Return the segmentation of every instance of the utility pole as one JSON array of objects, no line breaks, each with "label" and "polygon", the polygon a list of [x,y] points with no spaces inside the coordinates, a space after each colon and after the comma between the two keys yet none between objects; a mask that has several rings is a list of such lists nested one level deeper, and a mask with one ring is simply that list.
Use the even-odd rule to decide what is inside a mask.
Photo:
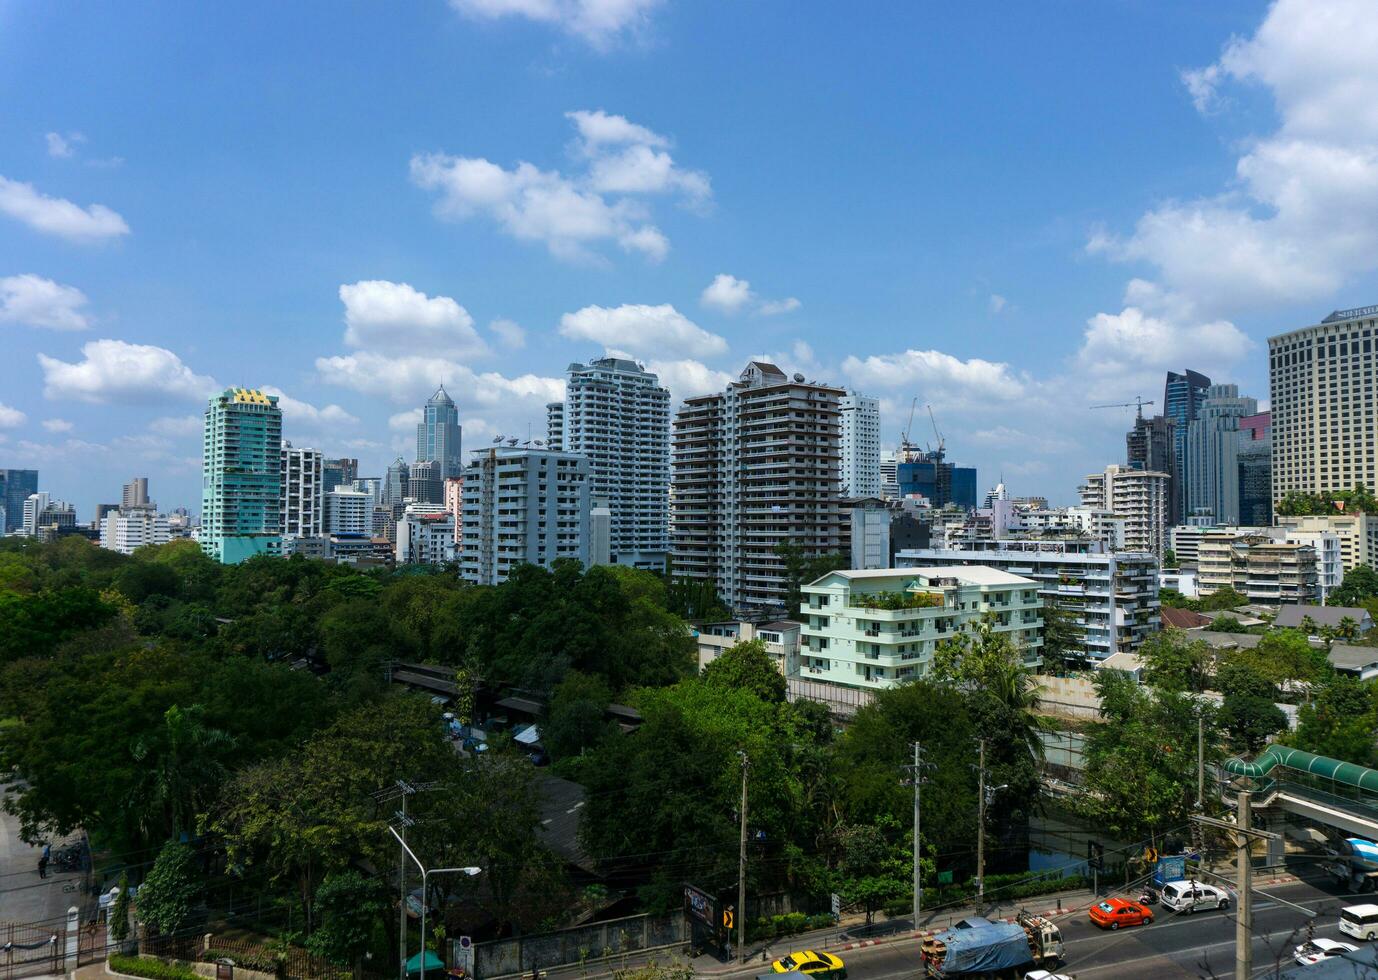
[{"label": "utility pole", "polygon": [[977,872],[977,890],[978,912],[984,905],[984,844],[986,795],[985,784],[985,740],[980,738],[979,743],[978,770],[978,781]]},{"label": "utility pole", "polygon": [[1202,709],[1198,706],[1198,760],[1198,780],[1196,805],[1198,810],[1204,813],[1204,730]]},{"label": "utility pole", "polygon": [[749,761],[745,752],[738,750],[742,766],[742,785],[741,798],[738,902],[735,916],[737,928],[737,962],[743,965],[745,958],[746,883],[748,781]]},{"label": "utility pole", "polygon": [[1196,823],[1225,830],[1230,834],[1237,849],[1237,882],[1238,902],[1236,922],[1235,980],[1252,980],[1252,944],[1253,906],[1251,888],[1251,870],[1249,847],[1253,840],[1277,840],[1280,836],[1272,832],[1256,830],[1251,825],[1251,798],[1249,789],[1239,789],[1237,797],[1236,823],[1198,815],[1191,818]]},{"label": "utility pole", "polygon": [[913,752],[913,764],[901,767],[910,774],[914,791],[913,802],[913,910],[914,929],[918,927],[921,910],[921,787],[923,780],[923,771],[927,767],[922,758],[921,742],[916,741],[912,744]]}]

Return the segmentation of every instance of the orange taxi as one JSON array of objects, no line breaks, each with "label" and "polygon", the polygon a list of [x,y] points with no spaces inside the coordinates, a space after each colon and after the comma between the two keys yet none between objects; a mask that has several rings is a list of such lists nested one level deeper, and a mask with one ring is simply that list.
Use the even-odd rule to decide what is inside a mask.
[{"label": "orange taxi", "polygon": [[1153,914],[1149,909],[1140,903],[1120,898],[1109,898],[1091,907],[1089,911],[1090,920],[1099,927],[1117,930],[1122,927],[1150,924],[1153,920]]}]

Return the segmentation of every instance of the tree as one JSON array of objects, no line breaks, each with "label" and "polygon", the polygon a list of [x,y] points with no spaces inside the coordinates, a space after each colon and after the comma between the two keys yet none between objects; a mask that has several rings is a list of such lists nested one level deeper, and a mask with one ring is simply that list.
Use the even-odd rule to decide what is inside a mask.
[{"label": "tree", "polygon": [[767,652],[765,642],[759,638],[734,644],[704,668],[702,675],[705,684],[747,690],[768,704],[781,704],[786,700],[787,683],[780,666],[772,655]]},{"label": "tree", "polygon": [[1274,684],[1280,686],[1290,681],[1313,682],[1329,674],[1332,670],[1326,651],[1312,646],[1304,632],[1290,629],[1271,629],[1253,649],[1242,648],[1232,654],[1232,660],[1246,664]]},{"label": "tree", "polygon": [[226,771],[223,761],[233,747],[233,738],[223,731],[204,724],[204,708],[197,704],[185,709],[173,704],[164,714],[161,726],[135,740],[130,750],[144,775],[134,791],[141,828],[149,838],[175,836],[194,827],[197,814],[212,800]]},{"label": "tree", "polygon": [[617,727],[607,719],[606,713],[612,694],[606,683],[600,678],[577,671],[570,671],[554,692],[547,715],[541,727],[543,743],[557,760],[577,756],[615,731]]},{"label": "tree", "polygon": [[327,874],[316,891],[315,906],[321,920],[306,942],[308,949],[340,966],[350,966],[371,950],[378,948],[383,917],[390,907],[390,900],[381,881],[361,874],[352,868]]},{"label": "tree", "polygon": [[127,872],[122,872],[118,881],[118,893],[109,914],[108,923],[108,930],[109,938],[117,944],[122,944],[129,935],[129,881]]},{"label": "tree", "polygon": [[1358,606],[1364,601],[1378,598],[1378,573],[1366,564],[1360,564],[1346,572],[1341,585],[1330,594],[1328,601],[1329,605],[1350,606]]},{"label": "tree", "polygon": [[1349,641],[1353,641],[1359,638],[1360,630],[1358,621],[1351,616],[1345,615],[1340,620],[1335,629],[1337,638]]},{"label": "tree", "polygon": [[1163,555],[1163,567],[1166,569],[1178,569],[1179,563],[1174,549],[1166,549]]},{"label": "tree", "polygon": [[1284,729],[1287,723],[1286,715],[1274,702],[1266,698],[1245,694],[1230,694],[1224,698],[1219,714],[1219,722],[1230,738],[1233,745],[1240,751],[1251,753],[1258,751],[1270,736]]},{"label": "tree", "polygon": [[785,608],[790,615],[798,615],[802,600],[802,585],[809,583],[831,571],[848,567],[850,561],[848,556],[840,553],[808,553],[794,538],[784,538],[775,545],[774,554],[783,561],[786,586]]},{"label": "tree", "polygon": [[1203,596],[1200,601],[1201,611],[1206,612],[1233,609],[1247,604],[1249,600],[1247,596],[1230,587],[1226,587]]},{"label": "tree", "polygon": [[163,846],[152,868],[139,889],[138,916],[153,935],[174,936],[195,921],[204,888],[201,876],[196,866],[196,855],[188,845],[175,841],[171,841]]},{"label": "tree", "polygon": [[103,624],[116,614],[116,608],[101,599],[99,593],[89,588],[75,587],[27,595],[0,591],[0,664],[22,657],[47,656],[60,643],[82,631]]},{"label": "tree", "polygon": [[1084,629],[1076,624],[1074,615],[1070,611],[1061,609],[1048,600],[1042,611],[1044,625],[1043,636],[1043,654],[1050,662],[1063,664],[1072,669],[1086,669],[1090,664],[1090,658],[1085,647]]},{"label": "tree", "polygon": [[1139,655],[1144,666],[1144,682],[1159,689],[1183,692],[1201,692],[1208,688],[1214,661],[1213,651],[1205,641],[1192,639],[1183,630],[1167,629],[1151,636],[1140,646]]},{"label": "tree", "polygon": [[1214,619],[1209,627],[1213,632],[1224,633],[1242,634],[1251,632],[1248,628],[1242,625],[1236,617],[1223,615]]},{"label": "tree", "polygon": [[1311,698],[1299,710],[1297,730],[1286,738],[1287,743],[1307,751],[1372,768],[1378,761],[1378,748],[1373,735],[1378,728],[1378,685],[1371,681],[1362,682],[1352,677],[1336,673],[1318,683],[1313,689]]},{"label": "tree", "polygon": [[875,910],[903,895],[911,885],[911,865],[899,858],[881,826],[870,824],[849,824],[838,828],[835,835],[839,856],[837,872],[837,888],[844,902],[851,906],[863,906],[868,926]]}]

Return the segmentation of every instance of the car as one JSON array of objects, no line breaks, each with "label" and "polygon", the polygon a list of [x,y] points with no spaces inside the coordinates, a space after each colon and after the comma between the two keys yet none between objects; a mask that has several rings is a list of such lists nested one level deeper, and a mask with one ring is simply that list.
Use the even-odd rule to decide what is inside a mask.
[{"label": "car", "polygon": [[1345,952],[1356,952],[1358,947],[1349,943],[1323,938],[1315,938],[1295,948],[1294,953],[1294,958],[1297,963],[1303,966],[1312,966],[1324,962],[1330,958]]},{"label": "car", "polygon": [[1042,969],[1029,972],[1025,974],[1024,980],[1073,980],[1067,974],[1056,974]]},{"label": "car", "polygon": [[1215,909],[1224,910],[1229,907],[1230,893],[1223,888],[1194,881],[1174,881],[1166,884],[1161,891],[1160,900],[1162,905],[1173,912],[1190,914],[1200,909]]},{"label": "car", "polygon": [[842,959],[830,953],[806,950],[798,952],[794,952],[772,963],[772,971],[777,974],[795,972],[830,980],[846,980],[847,972]]},{"label": "car", "polygon": [[1341,910],[1339,928],[1341,932],[1358,939],[1371,941],[1378,937],[1378,905],[1367,904],[1346,907]]},{"label": "car", "polygon": [[1121,898],[1110,898],[1091,907],[1089,914],[1091,921],[1100,927],[1115,930],[1125,926],[1147,925],[1153,922],[1153,914],[1147,907],[1137,902]]}]

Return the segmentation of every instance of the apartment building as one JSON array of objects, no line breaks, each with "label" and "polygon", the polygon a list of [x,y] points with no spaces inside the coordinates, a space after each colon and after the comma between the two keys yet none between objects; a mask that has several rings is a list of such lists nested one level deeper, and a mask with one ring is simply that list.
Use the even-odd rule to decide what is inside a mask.
[{"label": "apartment building", "polygon": [[878,399],[849,390],[840,400],[841,470],[841,494],[845,497],[879,497],[881,492],[880,421]]},{"label": "apartment building", "polygon": [[1132,469],[1112,463],[1103,473],[1088,474],[1085,484],[1079,488],[1083,506],[1096,510],[1107,510],[1124,519],[1124,546],[1129,551],[1145,551],[1161,556],[1167,544],[1169,486],[1170,476],[1163,472]]},{"label": "apartment building", "polygon": [[339,486],[324,494],[324,530],[331,536],[369,537],[372,532],[372,514],[373,508],[371,495],[363,491],[353,489],[347,486]]},{"label": "apartment building", "polygon": [[1326,515],[1288,516],[1278,515],[1275,519],[1276,525],[1287,530],[1290,538],[1292,534],[1332,533],[1338,538],[1343,571],[1348,572],[1358,565],[1365,564],[1372,568],[1378,568],[1378,517],[1364,514],[1344,514],[1338,513]]},{"label": "apartment building", "polygon": [[202,521],[199,543],[208,556],[224,564],[234,564],[258,554],[278,554],[281,550],[282,509],[281,494],[281,414],[277,397],[256,389],[230,388],[210,397],[204,419]]},{"label": "apartment building", "polygon": [[1277,540],[1265,533],[1239,535],[1231,530],[1205,533],[1200,542],[1197,564],[1199,594],[1208,595],[1229,587],[1248,597],[1249,602],[1276,604],[1316,602],[1320,596],[1320,589],[1316,549],[1307,544]]},{"label": "apartment building", "polygon": [[937,644],[973,627],[989,614],[997,632],[1006,634],[1023,655],[1026,663],[1037,664],[1042,643],[1042,604],[1035,581],[986,566],[835,571],[803,587],[800,678],[859,688],[886,688],[928,673]]},{"label": "apartment building", "polygon": [[167,517],[158,513],[155,506],[145,504],[121,508],[106,513],[99,524],[100,547],[129,555],[142,546],[164,544],[172,539]]},{"label": "apartment building", "polygon": [[1067,613],[1082,638],[1082,648],[1089,659],[1102,660],[1116,652],[1135,652],[1144,640],[1160,629],[1158,559],[1150,554],[1113,551],[1096,541],[1002,540],[972,543],[960,549],[931,548],[905,549],[895,556],[898,567],[989,567],[1037,582],[1041,602]]},{"label": "apartment building", "polygon": [[1316,493],[1351,489],[1355,484],[1378,485],[1378,448],[1375,444],[1375,376],[1374,345],[1378,338],[1378,305],[1334,312],[1317,324],[1268,339],[1273,451],[1272,496],[1275,505],[1291,492]]},{"label": "apartment building", "polygon": [[671,566],[674,575],[710,581],[728,607],[745,610],[778,610],[784,607],[787,593],[786,569],[775,548],[783,541],[794,541],[805,554],[844,553],[849,549],[849,526],[839,502],[841,388],[804,380],[800,373],[789,378],[776,365],[752,360],[725,392],[688,399],[677,412],[673,425]]},{"label": "apartment building", "polygon": [[396,524],[395,560],[400,564],[444,564],[454,561],[456,556],[455,535],[455,518],[451,513],[433,514],[406,513]]},{"label": "apartment building", "polygon": [[589,564],[588,544],[591,504],[588,482],[588,459],[582,455],[527,447],[492,447],[476,452],[464,471],[460,565],[461,578],[471,583],[492,585],[502,583],[519,564],[529,563],[548,567],[563,557]]},{"label": "apartment building", "polygon": [[293,447],[291,442],[283,442],[280,459],[280,502],[282,513],[282,533],[284,538],[309,537],[321,537],[324,526],[324,510],[323,455],[315,449]]}]

